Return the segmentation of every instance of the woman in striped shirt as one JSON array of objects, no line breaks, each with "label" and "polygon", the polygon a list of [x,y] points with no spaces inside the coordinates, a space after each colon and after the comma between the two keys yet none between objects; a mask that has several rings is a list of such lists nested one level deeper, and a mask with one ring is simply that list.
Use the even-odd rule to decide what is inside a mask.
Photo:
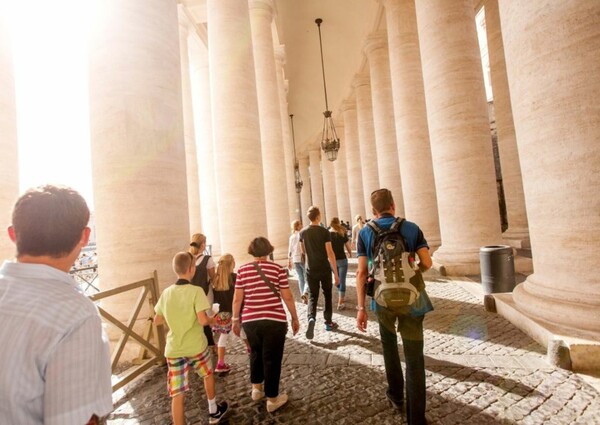
[{"label": "woman in striped shirt", "polygon": [[[251,394],[253,400],[258,401],[266,395],[268,412],[273,412],[286,403],[288,399],[287,393],[279,393],[279,384],[285,337],[287,330],[287,318],[282,301],[286,304],[292,318],[292,330],[294,335],[299,331],[299,322],[292,294],[289,288],[286,270],[281,266],[266,259],[275,249],[265,237],[257,237],[249,244],[248,253],[254,257],[254,261],[240,267],[238,271],[233,304],[233,330],[236,335],[240,335],[240,313],[243,320],[243,327],[251,347],[250,365],[252,389]],[[241,312],[242,302],[244,307]]]}]

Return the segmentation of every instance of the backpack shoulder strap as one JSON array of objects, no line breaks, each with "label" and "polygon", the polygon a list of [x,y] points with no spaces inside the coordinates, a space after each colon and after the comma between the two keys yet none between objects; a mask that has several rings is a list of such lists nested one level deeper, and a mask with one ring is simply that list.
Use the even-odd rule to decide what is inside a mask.
[{"label": "backpack shoulder strap", "polygon": [[374,231],[375,235],[379,235],[379,232],[380,234],[382,230],[377,223],[376,224],[374,220],[371,220],[365,224],[368,226]]},{"label": "backpack shoulder strap", "polygon": [[406,219],[397,217],[392,224],[390,228],[391,231],[396,231],[400,232],[402,225]]}]

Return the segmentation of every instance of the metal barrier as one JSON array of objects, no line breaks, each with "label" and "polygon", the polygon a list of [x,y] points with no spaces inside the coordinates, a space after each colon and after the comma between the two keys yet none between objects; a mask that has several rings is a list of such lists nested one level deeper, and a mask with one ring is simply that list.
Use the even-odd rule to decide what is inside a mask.
[{"label": "metal barrier", "polygon": [[[128,369],[116,383],[112,385],[113,392],[122,387],[156,364],[164,362],[165,335],[163,326],[156,326],[153,321],[154,315],[154,307],[158,299],[159,292],[157,272],[154,270],[152,278],[147,279],[90,295],[89,298],[94,302],[137,289],[141,290],[127,322],[123,323],[98,305],[100,314],[106,323],[113,325],[123,333],[120,338],[111,356],[111,367],[114,374],[126,344],[130,339],[140,346],[139,357],[133,362],[138,364]],[[133,329],[145,301],[149,304],[150,310],[148,320],[141,334],[136,333]]]}]

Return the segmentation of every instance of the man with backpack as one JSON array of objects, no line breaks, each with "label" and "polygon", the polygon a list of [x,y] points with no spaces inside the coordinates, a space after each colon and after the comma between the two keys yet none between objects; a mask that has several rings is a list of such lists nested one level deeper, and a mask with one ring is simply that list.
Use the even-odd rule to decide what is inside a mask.
[{"label": "man with backpack", "polygon": [[[425,413],[426,396],[423,345],[423,321],[425,313],[434,309],[425,291],[421,273],[430,268],[432,263],[427,242],[418,226],[414,223],[395,217],[395,204],[391,192],[387,189],[378,189],[371,194],[372,211],[375,217],[360,231],[357,242],[358,267],[356,280],[357,292],[357,328],[365,333],[367,325],[367,314],[365,308],[366,295],[373,297],[380,330],[388,388],[386,395],[392,406],[401,411],[404,397],[404,382],[398,349],[397,330],[401,335],[404,349],[406,365],[407,420],[409,425],[426,424]],[[415,264],[415,253],[420,262]]]}]

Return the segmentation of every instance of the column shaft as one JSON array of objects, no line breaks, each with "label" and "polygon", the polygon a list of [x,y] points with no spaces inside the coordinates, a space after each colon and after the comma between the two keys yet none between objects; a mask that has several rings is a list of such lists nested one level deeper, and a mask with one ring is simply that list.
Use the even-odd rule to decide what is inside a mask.
[{"label": "column shaft", "polygon": [[484,245],[496,244],[501,241],[499,211],[492,151],[480,55],[476,33],[472,0],[458,0],[450,2],[440,2],[433,0],[423,0],[416,3],[426,102],[440,218],[442,245],[434,256],[436,261],[444,265],[447,273],[452,275],[475,274],[479,272],[479,248]]},{"label": "column shaft", "polygon": [[280,103],[276,71],[273,40],[271,25],[273,18],[273,9],[272,0],[249,0],[256,82],[261,140],[265,198],[268,237],[271,243],[275,248],[275,258],[287,258],[289,219],[289,208],[286,178]]},{"label": "column shaft", "polygon": [[357,118],[356,102],[354,97],[345,101],[342,105],[342,110],[344,122],[345,149],[350,207],[351,211],[351,224],[354,224],[354,216],[359,215],[366,219],[366,212],[371,210],[365,210],[362,171],[362,162],[359,142]]},{"label": "column shaft", "polygon": [[209,55],[213,128],[215,147],[216,181],[219,190],[218,197],[222,250],[231,253],[239,265],[250,259],[246,251],[249,243],[254,237],[267,235],[264,184],[259,121],[249,12],[247,3],[236,0],[207,0]]},{"label": "column shaft", "polygon": [[405,215],[399,162],[398,157],[398,148],[396,138],[394,111],[391,86],[390,67],[387,42],[387,34],[383,31],[369,35],[364,49],[368,59],[370,70],[374,131],[377,150],[377,163],[379,179],[379,184],[392,192],[396,207],[396,213],[401,216]]},{"label": "column shaft", "polygon": [[504,55],[504,51],[498,6],[498,0],[485,0],[485,16],[489,55],[494,108],[498,139],[498,144],[508,221],[508,229],[504,232],[503,236],[506,241],[517,248],[529,247],[529,237],[521,170],[513,120],[510,96]]},{"label": "column shaft", "polygon": [[[12,54],[8,23],[4,16],[0,16],[0,141],[0,197],[0,227],[4,231],[11,223],[10,212],[18,196],[19,191],[17,141],[17,132],[15,87]],[[1,260],[14,258],[16,250],[14,245],[5,234],[0,240],[0,256]]]},{"label": "column shaft", "polygon": [[[162,289],[173,282],[172,259],[175,252],[187,249],[189,230],[185,149],[183,139],[183,121],[177,8],[175,3],[156,0],[134,0],[126,2],[112,0],[103,3],[104,12],[91,39],[90,58],[90,124],[93,182],[100,277],[103,290],[150,277],[153,271],[157,269]],[[115,300],[105,300],[102,305],[116,308],[112,313],[125,319],[137,294],[127,293]]]},{"label": "column shaft", "polygon": [[376,147],[373,118],[372,99],[371,93],[370,80],[368,75],[361,75],[354,78],[353,85],[356,95],[358,134],[362,174],[362,178],[364,201],[364,206],[367,216],[372,216],[372,208],[370,202],[370,194],[381,187],[379,182],[378,167],[378,153]]},{"label": "column shaft", "polygon": [[196,149],[196,142],[193,113],[188,46],[189,28],[192,24],[183,10],[184,5],[178,5],[179,11],[179,42],[181,66],[181,76],[184,134],[184,139],[186,159],[186,170],[188,197],[189,219],[190,230],[197,233],[201,227],[201,218],[198,167],[198,163]]},{"label": "column shaft", "polygon": [[436,194],[424,92],[422,70],[414,0],[384,0],[387,27],[396,130],[406,218],[417,222],[423,231],[432,250],[437,248],[441,244]]},{"label": "column shaft", "polygon": [[347,163],[346,159],[348,147],[347,140],[345,137],[345,125],[336,126],[339,135],[344,135],[343,142],[340,147],[337,160],[333,163],[335,176],[337,200],[337,210],[340,220],[348,221],[352,222],[353,220],[350,207],[349,190],[347,174]]},{"label": "column shaft", "polygon": [[304,157],[298,157],[300,174],[303,181],[303,187],[301,193],[301,200],[300,213],[302,217],[302,221],[304,225],[311,224],[307,217],[306,213],[309,207],[313,205],[311,191],[311,186],[309,168],[309,160],[308,155]]},{"label": "column shaft", "polygon": [[197,159],[199,175],[199,187],[201,202],[200,201],[202,222],[199,228],[191,228],[191,233],[204,233],[207,237],[207,244],[211,245],[213,256],[222,254],[217,195],[218,189],[216,183],[214,146],[212,126],[211,96],[207,46],[202,42],[198,36],[194,36],[190,40],[191,83],[197,152]]},{"label": "column shaft", "polygon": [[593,333],[595,339],[600,337],[600,282],[597,271],[600,261],[600,150],[600,107],[598,101],[600,97],[600,3],[594,0],[583,0],[575,2],[540,1],[535,2],[521,1],[500,2],[500,12],[512,106],[522,171],[535,273],[515,289],[514,299],[521,310],[552,323]]},{"label": "column shaft", "polygon": [[334,167],[334,163],[323,157],[322,166],[323,179],[324,201],[324,217],[328,220],[324,223],[328,225],[333,217],[338,217],[337,202],[337,196],[335,176]]},{"label": "column shaft", "polygon": [[320,150],[317,149],[309,151],[310,173],[310,183],[312,199],[312,206],[318,206],[321,212],[321,217],[323,224],[326,219],[324,198],[323,193],[323,183],[321,167],[321,161]]}]

